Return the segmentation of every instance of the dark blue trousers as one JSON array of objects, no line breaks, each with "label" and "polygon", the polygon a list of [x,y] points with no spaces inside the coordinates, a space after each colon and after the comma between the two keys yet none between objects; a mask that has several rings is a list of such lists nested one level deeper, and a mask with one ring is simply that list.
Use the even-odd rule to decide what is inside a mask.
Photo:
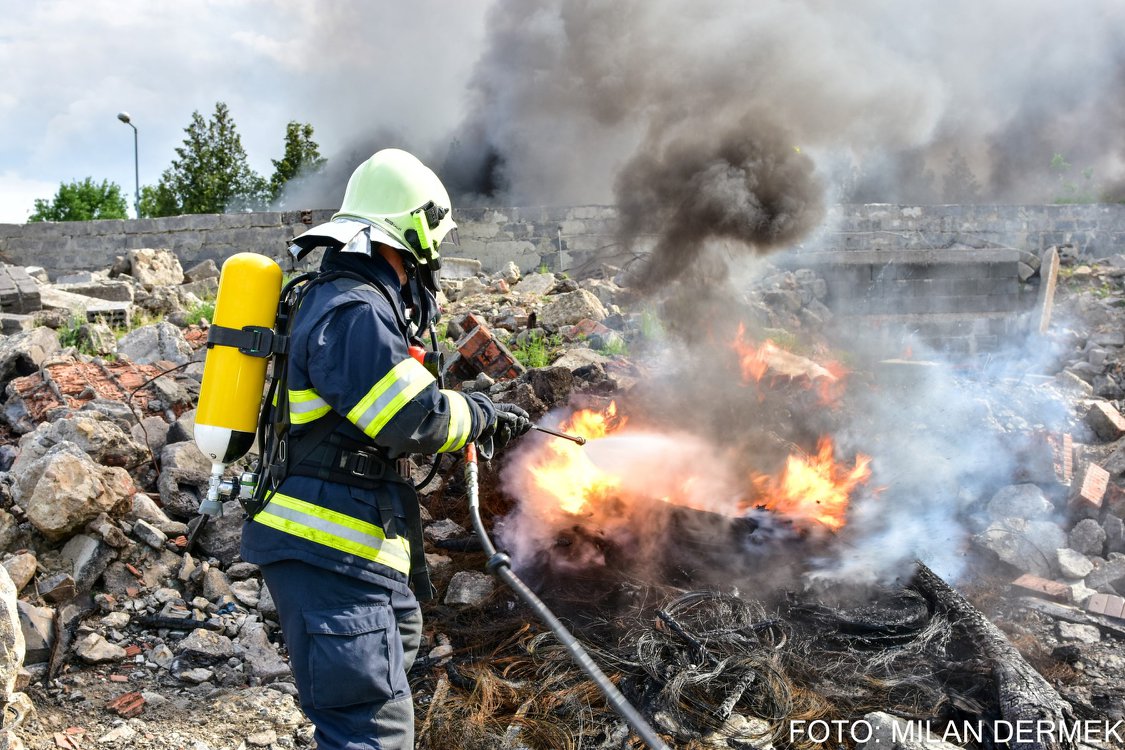
[{"label": "dark blue trousers", "polygon": [[262,565],[261,571],[276,604],[304,713],[314,725],[318,750],[411,750],[414,746],[413,700],[406,676],[419,648],[422,623],[421,611],[414,596],[294,560]]}]

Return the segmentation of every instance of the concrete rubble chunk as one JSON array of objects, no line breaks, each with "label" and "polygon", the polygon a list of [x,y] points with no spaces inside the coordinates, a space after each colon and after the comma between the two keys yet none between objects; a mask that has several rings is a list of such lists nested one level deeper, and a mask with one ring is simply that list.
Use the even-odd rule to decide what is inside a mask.
[{"label": "concrete rubble chunk", "polygon": [[487,574],[471,571],[459,571],[453,575],[448,586],[444,602],[448,605],[456,605],[475,606],[481,604],[491,596],[495,587],[494,579]]},{"label": "concrete rubble chunk", "polygon": [[15,689],[20,669],[24,664],[26,649],[17,602],[18,593],[14,584],[4,568],[0,567],[0,702],[6,704],[10,699]]},{"label": "concrete rubble chunk", "polygon": [[240,632],[236,642],[242,649],[241,656],[245,659],[251,674],[259,679],[263,685],[291,677],[291,671],[286,660],[281,657],[274,646],[269,640],[265,626],[259,622],[247,622]]},{"label": "concrete rubble chunk", "polygon": [[68,601],[74,597],[76,592],[75,579],[67,572],[57,572],[44,577],[38,582],[36,587],[40,596],[44,601],[54,604],[58,604]]},{"label": "concrete rubble chunk", "polygon": [[604,321],[608,314],[600,300],[589,291],[580,289],[576,291],[557,295],[546,301],[538,313],[538,321],[540,325],[556,328],[566,325],[574,325],[586,318],[598,322]]},{"label": "concrete rubble chunk", "polygon": [[1111,442],[1119,439],[1125,435],[1125,418],[1110,402],[1098,401],[1093,404],[1085,417],[1085,422],[1102,442]]},{"label": "concrete rubble chunk", "polygon": [[261,585],[258,579],[250,578],[245,580],[237,581],[231,584],[231,592],[237,601],[250,608],[255,608],[259,605],[261,594]]},{"label": "concrete rubble chunk", "polygon": [[41,308],[39,283],[29,275],[28,271],[24,267],[0,264],[0,311],[13,314],[23,314],[35,312]]},{"label": "concrete rubble chunk", "polygon": [[49,607],[39,606],[20,600],[17,605],[20,627],[26,645],[25,664],[36,664],[45,662],[49,659],[55,636],[54,610]]},{"label": "concrete rubble chunk", "polygon": [[184,282],[184,273],[180,262],[170,250],[162,249],[143,248],[129,250],[128,257],[130,268],[130,275],[146,288],[151,289],[158,286],[178,285]]},{"label": "concrete rubble chunk", "polygon": [[163,322],[152,325],[143,326],[128,333],[118,341],[117,354],[127,357],[130,361],[141,364],[150,364],[163,361],[179,364],[186,363],[191,358],[193,351],[180,329],[170,323]]},{"label": "concrete rubble chunk", "polygon": [[1099,630],[1096,626],[1065,622],[1061,620],[1057,625],[1057,627],[1060,639],[1067,641],[1075,641],[1088,644],[1097,643],[1101,639]]},{"label": "concrete rubble chunk", "polygon": [[195,264],[183,272],[184,283],[192,283],[211,278],[218,278],[220,274],[220,270],[214,260],[208,259]]},{"label": "concrete rubble chunk", "polygon": [[235,655],[234,643],[229,637],[217,632],[201,628],[197,628],[176,644],[173,650],[179,656],[188,660],[193,666],[217,664]]},{"label": "concrete rubble chunk", "polygon": [[42,423],[33,431],[23,436],[19,443],[20,452],[11,470],[19,476],[29,465],[43,457],[54,446],[64,442],[72,443],[89,455],[97,463],[106,466],[134,467],[148,460],[148,452],[117,424],[97,412],[82,412],[70,417]]},{"label": "concrete rubble chunk", "polygon": [[566,352],[551,364],[555,367],[561,367],[574,372],[593,365],[604,367],[613,362],[612,358],[588,348],[575,348]]},{"label": "concrete rubble chunk", "polygon": [[85,662],[91,664],[98,664],[119,661],[126,657],[126,652],[124,648],[110,643],[99,633],[91,632],[79,640],[75,646],[75,654]]},{"label": "concrete rubble chunk", "polygon": [[1009,518],[996,521],[989,525],[985,531],[975,537],[976,543],[994,552],[1003,561],[1022,571],[1046,578],[1052,578],[1056,561],[1055,549],[1066,546],[1066,533],[1055,524],[1047,521],[1028,521],[1016,518]]},{"label": "concrete rubble chunk", "polygon": [[167,513],[180,519],[189,519],[195,515],[201,498],[205,493],[209,478],[211,466],[194,443],[183,442],[166,444],[161,454],[162,470],[157,483],[162,505]]},{"label": "concrete rubble chunk", "polygon": [[520,281],[522,275],[518,266],[513,262],[510,261],[502,267],[498,274],[499,278],[508,284],[513,285]]},{"label": "concrete rubble chunk", "polygon": [[203,596],[210,601],[217,602],[228,596],[232,596],[231,584],[224,572],[215,567],[210,567],[203,573]]},{"label": "concrete rubble chunk", "polygon": [[1105,531],[1096,520],[1087,518],[1080,521],[1069,532],[1068,539],[1070,548],[1084,555],[1093,555],[1097,556],[1102,554],[1106,538]]},{"label": "concrete rubble chunk", "polygon": [[230,566],[239,555],[241,544],[241,536],[243,517],[241,507],[236,499],[223,503],[223,516],[211,520],[205,527],[198,538],[198,547],[201,552],[217,559],[225,566]]},{"label": "concrete rubble chunk", "polygon": [[50,448],[44,456],[27,467],[26,472],[16,485],[16,500],[26,509],[28,519],[49,541],[60,541],[67,538],[102,513],[116,515],[124,512],[135,490],[132,479],[124,469],[117,467],[106,467],[95,464],[86,453],[73,443],[63,442]]},{"label": "concrete rubble chunk", "polygon": [[1027,520],[1047,517],[1054,511],[1053,506],[1039,487],[1033,484],[1019,484],[1004,487],[997,491],[988,504],[988,514],[994,521],[1009,518],[1021,518]]},{"label": "concrete rubble chunk", "polygon": [[134,523],[132,532],[134,537],[151,547],[158,549],[162,549],[168,538],[166,534],[148,522],[142,519],[138,519]]},{"label": "concrete rubble chunk", "polygon": [[425,538],[431,541],[442,541],[453,538],[459,538],[467,533],[465,528],[450,519],[442,519],[426,526],[424,533]]},{"label": "concrete rubble chunk", "polygon": [[1115,514],[1108,513],[1102,523],[1102,527],[1106,534],[1106,551],[1109,553],[1125,553],[1125,520]]},{"label": "concrete rubble chunk", "polygon": [[441,273],[443,281],[446,279],[455,280],[474,278],[482,271],[482,266],[481,261],[475,259],[448,257],[442,258],[442,266]]},{"label": "concrete rubble chunk", "polygon": [[525,275],[514,287],[514,291],[521,294],[525,294],[544,295],[554,287],[557,281],[556,276],[552,273],[547,272],[543,273],[533,273]]},{"label": "concrete rubble chunk", "polygon": [[125,281],[105,279],[95,279],[87,281],[70,283],[59,283],[54,286],[59,291],[105,301],[132,303],[135,298],[135,289],[133,284]]},{"label": "concrete rubble chunk", "polygon": [[1093,560],[1094,568],[1085,578],[1086,585],[1099,593],[1114,594],[1125,594],[1125,555],[1113,554],[1109,560]]},{"label": "concrete rubble chunk", "polygon": [[85,534],[76,534],[63,547],[61,557],[70,564],[75,586],[80,591],[88,591],[102,575],[117,554],[113,547],[101,539]]},{"label": "concrete rubble chunk", "polygon": [[19,593],[31,580],[35,575],[38,563],[35,555],[29,552],[24,552],[12,556],[3,562],[3,566],[9,575]]},{"label": "concrete rubble chunk", "polygon": [[61,346],[56,332],[43,326],[0,339],[0,384],[5,383],[15,377],[30,374],[35,371],[50,357],[61,352]]},{"label": "concrete rubble chunk", "polygon": [[1084,555],[1072,549],[1066,548],[1056,549],[1059,570],[1063,577],[1070,579],[1084,579],[1094,568],[1093,563]]},{"label": "concrete rubble chunk", "polygon": [[117,340],[112,328],[104,323],[97,322],[93,323],[86,323],[79,327],[77,334],[79,350],[101,356],[115,355],[117,350]]}]

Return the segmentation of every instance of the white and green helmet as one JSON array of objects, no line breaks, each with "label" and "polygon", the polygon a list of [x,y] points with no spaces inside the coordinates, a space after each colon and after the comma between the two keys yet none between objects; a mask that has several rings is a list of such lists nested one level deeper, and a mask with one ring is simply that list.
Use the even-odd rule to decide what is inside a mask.
[{"label": "white and green helmet", "polygon": [[448,239],[456,243],[456,225],[451,216],[451,203],[448,193],[436,174],[410,153],[399,149],[382,149],[357,167],[350,177],[340,209],[329,223],[312,228],[295,239],[295,244],[303,248],[318,244],[334,244],[349,245],[360,231],[366,229],[371,241],[384,243],[405,253],[413,259],[428,286],[437,282],[437,272],[440,268],[440,245]]}]

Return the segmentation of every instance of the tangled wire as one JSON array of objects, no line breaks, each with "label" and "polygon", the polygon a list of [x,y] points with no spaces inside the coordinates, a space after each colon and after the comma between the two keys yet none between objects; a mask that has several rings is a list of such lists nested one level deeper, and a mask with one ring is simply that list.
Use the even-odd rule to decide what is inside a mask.
[{"label": "tangled wire", "polygon": [[[989,712],[989,667],[958,641],[955,624],[934,612],[920,594],[908,588],[882,594],[861,607],[843,608],[815,602],[788,602],[770,614],[761,604],[719,591],[661,592],[647,590],[634,597],[639,604],[612,620],[572,617],[585,646],[621,689],[680,748],[753,748],[772,742],[775,747],[812,750],[816,743],[790,737],[789,722],[861,718],[868,711],[884,710],[909,718],[941,720]],[[427,715],[419,747],[459,747],[629,748],[628,729],[602,702],[596,690],[549,633],[537,633],[524,623],[486,654],[447,665],[447,677],[454,686]]]}]

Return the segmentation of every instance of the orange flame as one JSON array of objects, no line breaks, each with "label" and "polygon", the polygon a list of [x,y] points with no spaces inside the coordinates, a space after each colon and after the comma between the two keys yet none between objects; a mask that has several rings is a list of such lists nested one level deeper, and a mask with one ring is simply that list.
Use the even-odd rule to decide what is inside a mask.
[{"label": "orange flame", "polygon": [[768,372],[772,376],[767,385],[772,386],[776,380],[784,378],[790,381],[804,382],[809,388],[815,388],[822,404],[834,404],[842,394],[842,381],[848,370],[838,363],[832,361],[823,365],[812,360],[785,350],[769,339],[759,345],[746,338],[746,326],[740,322],[736,338],[731,344],[738,356],[743,383],[762,382]]},{"label": "orange flame", "polygon": [[869,455],[856,455],[854,468],[848,469],[846,465],[835,463],[833,443],[829,437],[821,437],[816,456],[790,455],[784,468],[778,476],[755,474],[751,479],[760,496],[759,501],[766,508],[783,514],[808,527],[816,523],[834,531],[841,529],[846,523],[846,513],[852,493],[858,486],[867,482],[871,475]]},{"label": "orange flame", "polygon": [[[620,483],[620,479],[604,472],[591,461],[580,446],[570,441],[552,440],[545,447],[546,452],[537,463],[529,468],[534,484],[540,489],[557,500],[560,508],[569,514],[582,513],[588,503],[607,497]],[[616,402],[611,402],[605,411],[581,410],[575,413],[558,427],[562,431],[581,436],[589,440],[598,439],[622,428],[628,420],[618,416]]]}]

